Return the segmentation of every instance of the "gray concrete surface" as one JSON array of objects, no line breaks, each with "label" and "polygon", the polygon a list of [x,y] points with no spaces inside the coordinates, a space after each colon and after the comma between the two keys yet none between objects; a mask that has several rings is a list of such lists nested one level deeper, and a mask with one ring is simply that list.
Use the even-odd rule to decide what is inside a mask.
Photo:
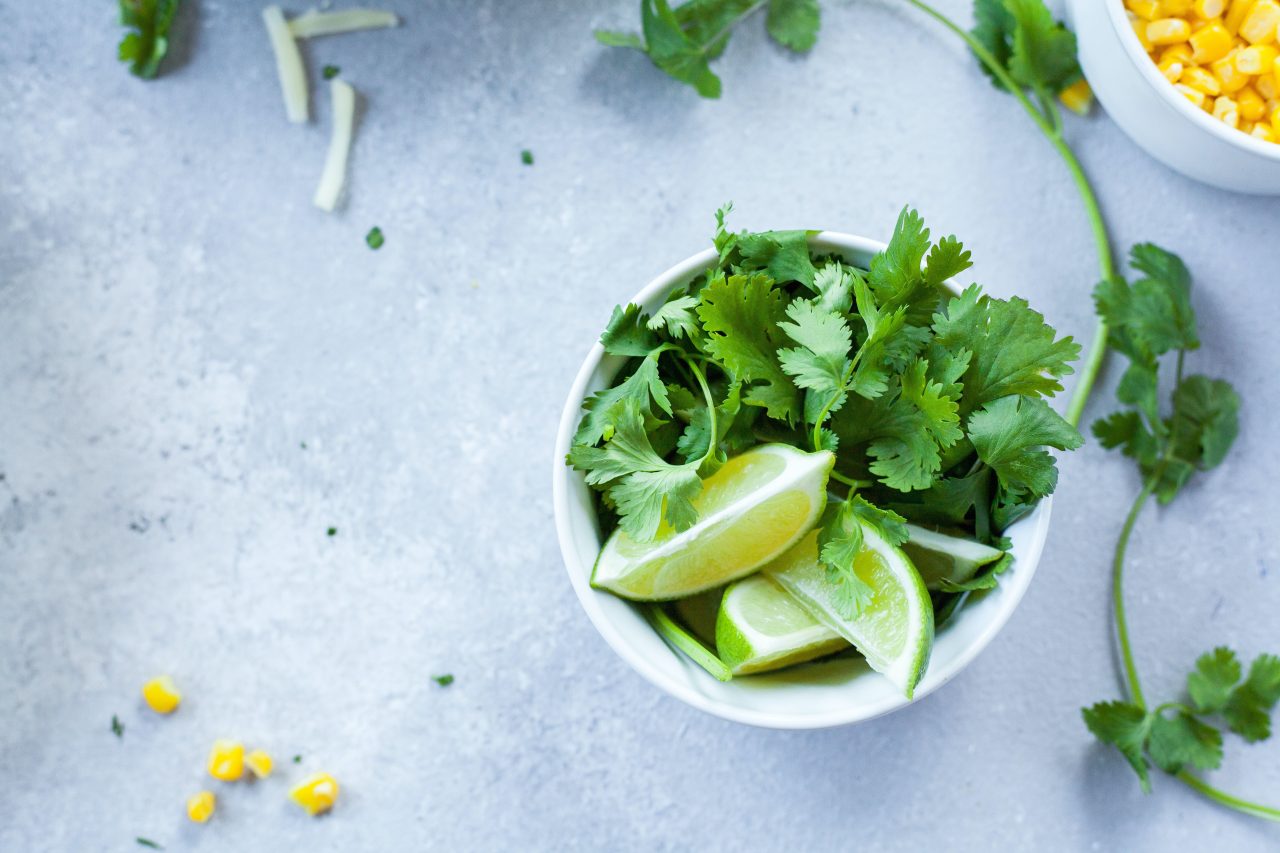
[{"label": "gray concrete surface", "polygon": [[[592,27],[634,25],[636,2],[386,2],[405,16],[401,30],[317,41],[306,48],[313,79],[333,62],[365,97],[345,209],[327,217],[308,203],[326,151],[328,104],[319,96],[311,125],[287,125],[256,3],[188,0],[165,76],[143,84],[116,63],[113,4],[4,2],[0,63],[0,390],[0,850],[133,851],[139,834],[175,850],[1262,850],[1280,847],[1280,830],[1212,807],[1164,776],[1145,797],[1120,759],[1090,743],[1078,707],[1117,694],[1107,609],[1108,553],[1137,481],[1127,462],[1091,446],[1065,461],[1050,546],[1030,594],[1001,636],[959,680],[891,718],[841,730],[797,734],[754,730],[713,719],[666,698],[625,667],[595,634],[566,583],[553,531],[548,478],[553,430],[572,374],[614,302],[707,242],[716,205],[733,199],[736,227],[824,227],[883,237],[903,203],[916,204],[938,232],[957,232],[974,249],[975,277],[996,293],[1026,295],[1062,330],[1088,338],[1096,263],[1085,221],[1064,168],[1011,100],[995,93],[954,40],[888,0],[828,1],[820,44],[809,58],[791,58],[766,41],[759,20],[743,27],[721,63],[725,98],[707,103],[654,71],[642,56],[595,46]],[[1069,122],[1069,134],[1097,183],[1118,247],[1149,239],[1179,250],[1194,271],[1205,346],[1192,367],[1236,380],[1246,400],[1240,442],[1228,463],[1140,525],[1132,560],[1132,628],[1151,694],[1171,696],[1195,655],[1217,643],[1277,651],[1280,549],[1275,532],[1280,204],[1199,187],[1156,165],[1101,115]],[[221,811],[207,827],[187,825],[181,803],[200,786],[208,743],[238,736],[286,760],[279,779],[219,788]],[[1231,748],[1215,782],[1235,792],[1280,801],[1280,744]],[[289,778],[326,768],[344,785],[338,809],[311,821],[283,801]],[[141,708],[137,687],[158,671],[173,673],[188,695],[180,713],[160,720]],[[362,237],[376,223],[387,239],[375,254]],[[120,741],[108,729],[113,713],[128,727]],[[1091,411],[1108,410],[1108,386]]]}]

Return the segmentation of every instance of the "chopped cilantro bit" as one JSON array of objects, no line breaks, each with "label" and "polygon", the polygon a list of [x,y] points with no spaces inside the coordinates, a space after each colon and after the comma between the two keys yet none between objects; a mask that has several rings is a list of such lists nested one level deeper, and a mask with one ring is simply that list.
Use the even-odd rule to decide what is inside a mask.
[{"label": "chopped cilantro bit", "polygon": [[117,716],[113,714],[111,721],[111,730],[117,738],[122,738],[124,733],[124,726]]},{"label": "chopped cilantro bit", "polygon": [[326,534],[330,537],[336,536],[337,532],[337,528],[332,526],[327,528]]},{"label": "chopped cilantro bit", "polygon": [[332,79],[340,74],[340,69],[337,65],[328,64],[323,67],[322,72],[323,79],[328,80]]},{"label": "chopped cilantro bit", "polygon": [[532,151],[528,149],[524,149],[521,153],[521,160],[524,165],[530,166],[534,164],[534,157]]},{"label": "chopped cilantro bit", "polygon": [[444,687],[448,686],[454,682],[454,676],[451,674],[442,674],[444,675],[433,676],[433,680],[440,686]]},{"label": "chopped cilantro bit", "polygon": [[144,837],[137,837],[135,840],[138,845],[152,849],[163,850],[163,846],[152,840]]},{"label": "chopped cilantro bit", "polygon": [[119,0],[120,23],[130,29],[118,45],[118,60],[129,63],[131,73],[141,78],[148,79],[155,77],[168,48],[168,33],[179,4],[180,0]]},{"label": "chopped cilantro bit", "polygon": [[384,236],[382,230],[377,225],[370,229],[366,237],[366,242],[369,247],[374,250],[380,249],[384,243]]},{"label": "chopped cilantro bit", "polygon": [[292,761],[296,764],[300,764],[302,761],[302,755],[294,755]]}]

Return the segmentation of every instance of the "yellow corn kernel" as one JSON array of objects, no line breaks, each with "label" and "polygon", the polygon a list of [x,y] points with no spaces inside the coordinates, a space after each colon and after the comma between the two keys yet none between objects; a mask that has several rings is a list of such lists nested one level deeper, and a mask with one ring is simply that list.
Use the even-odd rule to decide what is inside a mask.
[{"label": "yellow corn kernel", "polygon": [[1177,18],[1162,18],[1150,22],[1146,26],[1146,34],[1148,42],[1152,45],[1165,45],[1186,42],[1191,34],[1190,25],[1187,21]]},{"label": "yellow corn kernel", "polygon": [[1073,112],[1082,116],[1088,114],[1093,102],[1093,93],[1087,81],[1082,78],[1062,90],[1059,95],[1060,102]]},{"label": "yellow corn kernel", "polygon": [[207,768],[210,775],[217,779],[224,781],[236,781],[242,777],[244,769],[244,748],[241,743],[227,740],[216,740],[209,756]]},{"label": "yellow corn kernel", "polygon": [[179,706],[182,696],[172,680],[169,676],[159,676],[145,683],[142,688],[142,694],[145,702],[154,711],[161,714],[171,714]]},{"label": "yellow corn kernel", "polygon": [[1192,58],[1193,54],[1191,46],[1186,43],[1180,43],[1165,47],[1159,54],[1158,62],[1161,63],[1172,61],[1180,62],[1184,65],[1192,64],[1193,60]]},{"label": "yellow corn kernel", "polygon": [[1194,89],[1184,84],[1178,83],[1173,86],[1196,106],[1201,108],[1204,104],[1207,97],[1204,92]]},{"label": "yellow corn kernel", "polygon": [[260,750],[254,750],[245,756],[245,764],[257,779],[267,778],[273,770],[273,761],[269,754],[264,751]]},{"label": "yellow corn kernel", "polygon": [[1226,96],[1221,96],[1216,99],[1213,106],[1212,115],[1219,120],[1233,128],[1239,127],[1239,120],[1238,105],[1234,100]]},{"label": "yellow corn kernel", "polygon": [[1211,64],[1211,68],[1220,85],[1222,91],[1229,94],[1238,91],[1250,82],[1249,76],[1242,73],[1235,67],[1235,58],[1236,52],[1233,52]]},{"label": "yellow corn kernel", "polygon": [[189,798],[186,803],[187,813],[190,820],[197,823],[205,823],[211,818],[215,810],[216,802],[215,795],[211,792],[206,790],[198,793]]},{"label": "yellow corn kernel", "polygon": [[1265,124],[1260,122],[1255,125],[1249,135],[1267,142],[1277,142],[1277,137],[1273,131]]},{"label": "yellow corn kernel", "polygon": [[1225,10],[1226,6],[1226,0],[1195,0],[1193,7],[1196,16],[1202,19],[1207,20],[1220,17]]},{"label": "yellow corn kernel", "polygon": [[1220,22],[1215,21],[1205,25],[1192,34],[1189,39],[1193,52],[1192,59],[1198,64],[1208,64],[1221,58],[1229,53],[1233,45],[1233,37]]},{"label": "yellow corn kernel", "polygon": [[325,812],[332,808],[337,799],[339,788],[335,779],[327,773],[315,773],[305,778],[290,790],[289,797],[312,816]]},{"label": "yellow corn kernel", "polygon": [[1223,21],[1225,27],[1233,34],[1237,33],[1242,22],[1249,11],[1255,0],[1230,0],[1229,7]]},{"label": "yellow corn kernel", "polygon": [[1152,20],[1160,16],[1161,5],[1160,0],[1125,0],[1125,6],[1131,11],[1139,17],[1147,21]]},{"label": "yellow corn kernel", "polygon": [[1137,16],[1130,13],[1130,24],[1136,37],[1145,51],[1150,52],[1153,47],[1147,38],[1146,31],[1147,22]]},{"label": "yellow corn kernel", "polygon": [[1193,0],[1160,0],[1160,7],[1162,15],[1166,17],[1185,17],[1191,14],[1193,6]]},{"label": "yellow corn kernel", "polygon": [[1252,44],[1269,44],[1275,41],[1277,37],[1277,29],[1280,25],[1280,5],[1273,0],[1256,0],[1240,25],[1239,35]]},{"label": "yellow corn kernel", "polygon": [[1208,95],[1217,96],[1223,91],[1219,81],[1214,75],[1202,68],[1192,67],[1183,70],[1180,82],[1193,88],[1201,91]]},{"label": "yellow corn kernel", "polygon": [[1158,66],[1163,76],[1171,83],[1175,83],[1179,82],[1184,69],[1183,63],[1176,61],[1162,62]]},{"label": "yellow corn kernel", "polygon": [[1271,106],[1271,113],[1270,118],[1273,134],[1280,138],[1280,105]]},{"label": "yellow corn kernel", "polygon": [[1265,100],[1275,99],[1280,91],[1280,60],[1277,60],[1277,72],[1274,74],[1261,75],[1253,81],[1253,86]]},{"label": "yellow corn kernel", "polygon": [[1266,103],[1256,90],[1251,87],[1244,87],[1236,96],[1236,100],[1241,119],[1254,122],[1264,117],[1266,113]]},{"label": "yellow corn kernel", "polygon": [[1242,73],[1255,76],[1260,75],[1273,70],[1275,61],[1280,55],[1276,48],[1269,45],[1253,45],[1239,50],[1235,55],[1235,66]]}]

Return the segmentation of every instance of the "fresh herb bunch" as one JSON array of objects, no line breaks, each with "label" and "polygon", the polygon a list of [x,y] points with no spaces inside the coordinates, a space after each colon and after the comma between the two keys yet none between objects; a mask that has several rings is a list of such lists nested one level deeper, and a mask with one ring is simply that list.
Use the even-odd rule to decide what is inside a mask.
[{"label": "fresh herb bunch", "polygon": [[[1047,405],[1080,349],[1070,338],[1061,338],[1022,299],[995,300],[974,284],[956,296],[944,283],[970,267],[970,255],[953,235],[933,243],[918,213],[907,208],[898,218],[890,243],[863,271],[833,256],[811,256],[807,231],[732,233],[725,228],[726,207],[717,213],[716,265],[670,295],[651,317],[634,304],[616,308],[601,340],[606,352],[629,359],[613,386],[588,398],[568,461],[598,490],[624,532],[636,541],[653,541],[663,530],[686,530],[694,524],[702,479],[715,472],[729,456],[761,442],[783,442],[805,450],[831,450],[837,455],[832,480],[848,487],[847,500],[831,503],[820,525],[821,558],[848,619],[866,603],[869,590],[853,571],[853,559],[862,547],[862,522],[875,526],[895,545],[907,539],[904,519],[965,529],[987,543],[1005,546],[1000,534],[1057,485],[1056,463],[1046,448],[1074,449],[1083,438]],[[992,571],[948,592],[994,586]]]},{"label": "fresh herb bunch", "polygon": [[[1171,501],[1197,472],[1211,469],[1222,463],[1237,436],[1240,399],[1226,380],[1184,374],[1185,354],[1200,347],[1195,316],[1190,300],[1191,276],[1179,257],[1148,243],[1133,248],[1130,265],[1144,277],[1130,283],[1118,277],[1101,282],[1094,291],[1097,310],[1110,327],[1110,346],[1130,361],[1117,389],[1117,398],[1126,408],[1094,423],[1093,433],[1106,448],[1118,448],[1137,463],[1144,484],[1127,517],[1116,546],[1113,567],[1114,612],[1129,701],[1102,702],[1083,710],[1085,724],[1098,739],[1119,749],[1137,773],[1144,791],[1149,791],[1151,763],[1219,803],[1255,816],[1280,820],[1280,810],[1248,802],[1214,789],[1190,772],[1218,769],[1223,757],[1223,728],[1251,743],[1269,738],[1271,714],[1280,697],[1280,658],[1266,653],[1254,659],[1246,676],[1234,651],[1222,646],[1201,656],[1187,679],[1188,701],[1169,701],[1150,708],[1143,693],[1129,638],[1123,595],[1124,560],[1128,542],[1139,514],[1153,494],[1162,505]],[[1159,361],[1171,357],[1174,363],[1168,415],[1160,409]]]},{"label": "fresh herb bunch", "polygon": [[181,0],[119,0],[120,23],[131,30],[123,36],[118,48],[118,59],[129,64],[131,73],[145,79],[155,78],[168,49],[168,33]]},{"label": "fresh herb bunch", "polygon": [[767,7],[766,28],[773,40],[790,50],[801,53],[807,52],[815,44],[820,24],[820,12],[817,0],[691,0],[672,9],[667,0],[641,0],[642,35],[598,29],[594,35],[602,44],[639,50],[645,53],[655,65],[672,77],[693,86],[702,97],[719,98],[721,91],[721,81],[708,64],[723,53],[734,26],[753,14]]}]

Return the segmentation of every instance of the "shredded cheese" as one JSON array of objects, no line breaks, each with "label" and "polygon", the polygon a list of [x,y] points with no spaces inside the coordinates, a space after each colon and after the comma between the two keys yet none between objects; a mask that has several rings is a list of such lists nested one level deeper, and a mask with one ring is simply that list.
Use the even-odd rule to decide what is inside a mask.
[{"label": "shredded cheese", "polygon": [[336,78],[330,81],[333,128],[322,176],[313,200],[316,206],[327,212],[332,212],[336,206],[344,186],[354,126],[356,93],[354,89],[341,79]]},{"label": "shredded cheese", "polygon": [[368,9],[354,9],[331,12],[322,12],[312,9],[293,19],[288,24],[290,31],[295,38],[307,38],[362,30],[395,27],[400,23],[397,17],[393,12]]},{"label": "shredded cheese", "polygon": [[289,121],[295,123],[305,123],[308,118],[308,92],[306,75],[299,49],[280,8],[273,5],[263,9],[263,17],[275,57],[282,92]]}]

